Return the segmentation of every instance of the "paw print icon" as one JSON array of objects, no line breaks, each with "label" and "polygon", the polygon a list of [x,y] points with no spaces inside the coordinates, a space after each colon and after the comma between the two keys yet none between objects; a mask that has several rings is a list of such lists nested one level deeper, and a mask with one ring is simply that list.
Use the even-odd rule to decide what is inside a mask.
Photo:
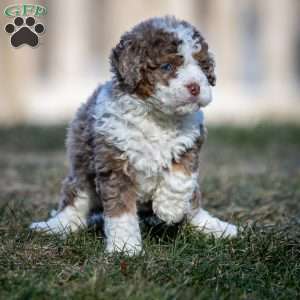
[{"label": "paw print icon", "polygon": [[44,25],[40,23],[36,23],[35,19],[32,17],[27,17],[24,21],[24,18],[20,17],[16,17],[13,23],[8,23],[5,27],[5,31],[11,35],[11,45],[16,48],[24,44],[26,44],[32,47],[36,47],[38,45],[39,41],[39,34],[40,36],[43,32],[44,34],[45,29]]}]

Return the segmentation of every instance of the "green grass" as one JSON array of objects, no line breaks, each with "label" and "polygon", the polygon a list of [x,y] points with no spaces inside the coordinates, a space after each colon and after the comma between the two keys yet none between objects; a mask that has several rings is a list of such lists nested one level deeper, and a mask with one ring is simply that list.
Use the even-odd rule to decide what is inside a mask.
[{"label": "green grass", "polygon": [[131,259],[121,255],[107,256],[104,252],[103,238],[99,232],[91,230],[72,235],[64,241],[58,237],[36,234],[29,231],[28,226],[32,220],[44,219],[57,204],[60,184],[67,168],[64,150],[65,126],[42,128],[31,126],[21,126],[13,128],[0,128],[0,192],[0,299],[211,299],[300,299],[300,126],[263,124],[253,128],[215,127],[209,129],[209,137],[202,153],[202,186],[205,207],[221,218],[243,225],[246,229],[239,238],[232,240],[217,240],[192,231],[188,226],[169,228],[143,228],[145,254]]}]

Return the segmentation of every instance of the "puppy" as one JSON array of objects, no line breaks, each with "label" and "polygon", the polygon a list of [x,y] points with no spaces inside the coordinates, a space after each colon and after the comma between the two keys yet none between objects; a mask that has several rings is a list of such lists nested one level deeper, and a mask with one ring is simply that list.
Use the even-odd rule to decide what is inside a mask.
[{"label": "puppy", "polygon": [[112,51],[110,58],[113,79],[98,87],[94,93],[85,104],[81,106],[70,125],[67,138],[67,150],[69,161],[69,173],[63,183],[58,211],[48,221],[31,224],[33,230],[61,233],[73,232],[88,225],[89,219],[97,212],[103,215],[107,252],[124,251],[129,255],[140,253],[142,245],[138,214],[147,210],[168,224],[177,223],[185,219],[198,230],[219,237],[234,237],[237,233],[237,227],[213,217],[201,207],[201,196],[199,184],[199,153],[206,135],[203,123],[203,113],[201,109],[210,103],[212,99],[211,87],[216,84],[215,63],[207,43],[197,29],[185,21],[179,21],[173,17],[151,18],[137,25],[130,31],[124,34],[118,44]]}]

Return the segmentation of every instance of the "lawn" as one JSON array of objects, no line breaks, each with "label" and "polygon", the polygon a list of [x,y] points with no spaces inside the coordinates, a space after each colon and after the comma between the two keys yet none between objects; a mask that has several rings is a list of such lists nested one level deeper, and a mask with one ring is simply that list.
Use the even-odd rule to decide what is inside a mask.
[{"label": "lawn", "polygon": [[226,220],[243,225],[244,229],[239,238],[232,240],[217,240],[192,231],[189,226],[143,228],[145,255],[132,258],[128,258],[121,255],[107,256],[104,252],[103,238],[98,230],[83,231],[64,240],[56,236],[50,236],[33,233],[27,229],[31,221],[45,219],[51,210],[56,208],[61,181],[66,173],[67,165],[64,152],[65,126],[43,128],[32,126],[24,126],[0,129],[0,192],[0,299],[185,299],[300,299],[300,127],[292,125],[279,125],[263,124],[247,129],[224,126],[209,128],[209,138],[202,151],[201,177],[205,208]]}]

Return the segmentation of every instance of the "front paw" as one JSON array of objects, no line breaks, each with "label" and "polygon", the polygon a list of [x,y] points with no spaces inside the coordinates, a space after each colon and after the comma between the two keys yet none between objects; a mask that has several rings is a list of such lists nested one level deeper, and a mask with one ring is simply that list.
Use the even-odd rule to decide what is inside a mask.
[{"label": "front paw", "polygon": [[142,251],[142,246],[141,242],[137,240],[133,241],[114,240],[110,240],[108,239],[106,243],[106,252],[109,253],[122,253],[128,256],[132,256],[139,255]]},{"label": "front paw", "polygon": [[137,215],[133,214],[128,214],[124,213],[124,214],[118,217],[113,217],[105,216],[104,221],[105,226],[106,244],[106,251],[109,253],[118,252],[130,256],[136,255],[140,253],[142,249],[142,242]]},{"label": "front paw", "polygon": [[190,221],[191,225],[195,226],[197,230],[198,230],[206,234],[212,234],[214,237],[219,238],[233,238],[237,236],[238,234],[238,229],[235,225],[222,221],[215,217],[213,217],[206,211],[202,209],[200,209],[197,213]]}]

